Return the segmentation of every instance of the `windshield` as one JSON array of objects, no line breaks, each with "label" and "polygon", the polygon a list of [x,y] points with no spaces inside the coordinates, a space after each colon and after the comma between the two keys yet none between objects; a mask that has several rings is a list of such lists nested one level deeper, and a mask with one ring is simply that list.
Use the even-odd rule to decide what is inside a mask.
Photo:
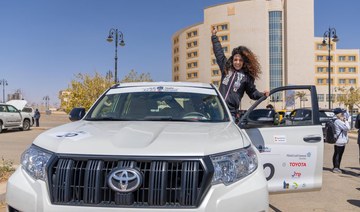
[{"label": "windshield", "polygon": [[230,120],[222,103],[217,95],[185,92],[134,92],[130,93],[111,93],[102,97],[86,116],[85,120],[106,120],[145,121],[190,121],[217,122],[228,121]]}]

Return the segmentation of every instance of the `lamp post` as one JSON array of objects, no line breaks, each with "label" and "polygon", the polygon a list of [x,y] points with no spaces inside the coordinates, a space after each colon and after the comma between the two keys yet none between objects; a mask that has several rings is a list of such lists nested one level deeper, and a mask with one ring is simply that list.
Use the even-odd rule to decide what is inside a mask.
[{"label": "lamp post", "polygon": [[117,75],[117,58],[118,60],[117,53],[117,49],[118,45],[122,46],[126,46],[125,45],[123,37],[123,33],[117,29],[110,28],[109,35],[107,39],[108,42],[112,42],[114,39],[114,35],[115,37],[115,63],[114,80],[115,84],[119,83],[118,82]]},{"label": "lamp post", "polygon": [[331,49],[331,38],[332,36],[332,41],[335,42],[339,41],[339,39],[336,34],[336,29],[334,28],[330,28],[329,26],[329,29],[324,33],[323,38],[322,45],[324,46],[328,45],[328,59],[327,57],[328,63],[328,90],[329,100],[328,98],[329,105],[329,109],[331,109],[331,57],[330,53]]},{"label": "lamp post", "polygon": [[8,84],[7,80],[3,79],[0,81],[0,85],[3,85],[3,103],[5,103],[5,86],[8,86]]}]

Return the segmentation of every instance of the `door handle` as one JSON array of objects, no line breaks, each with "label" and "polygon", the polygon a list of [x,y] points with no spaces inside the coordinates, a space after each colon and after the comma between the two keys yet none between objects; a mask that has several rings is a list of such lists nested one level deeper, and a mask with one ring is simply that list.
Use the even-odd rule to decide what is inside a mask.
[{"label": "door handle", "polygon": [[322,136],[318,135],[310,135],[312,136],[307,136],[303,138],[304,141],[310,143],[316,143],[322,141]]}]

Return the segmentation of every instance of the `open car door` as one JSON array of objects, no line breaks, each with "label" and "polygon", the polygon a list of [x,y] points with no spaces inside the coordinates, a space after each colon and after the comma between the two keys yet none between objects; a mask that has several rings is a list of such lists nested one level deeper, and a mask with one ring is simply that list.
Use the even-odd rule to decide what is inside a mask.
[{"label": "open car door", "polygon": [[[316,190],[320,190],[322,185],[323,153],[324,144],[323,140],[322,127],[319,120],[319,111],[317,95],[315,86],[306,85],[302,86],[288,86],[276,88],[271,91],[269,97],[263,97],[253,104],[240,119],[239,123],[239,127],[245,130],[250,139],[260,152],[261,158],[268,183],[269,191],[273,193],[284,192],[294,192]],[[305,108],[311,111],[302,117],[295,113],[299,108]],[[282,116],[275,111],[285,109],[288,111],[288,115]],[[270,109],[265,108],[267,104],[272,104],[274,108]]]}]

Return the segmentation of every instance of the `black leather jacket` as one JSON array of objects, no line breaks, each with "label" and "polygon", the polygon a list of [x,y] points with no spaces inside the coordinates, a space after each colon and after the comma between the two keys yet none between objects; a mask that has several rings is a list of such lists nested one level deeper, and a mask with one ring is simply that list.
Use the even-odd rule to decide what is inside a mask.
[{"label": "black leather jacket", "polygon": [[227,74],[225,74],[225,66],[227,59],[222,48],[221,44],[218,39],[217,35],[212,35],[211,39],[212,41],[213,49],[216,59],[218,65],[221,71],[221,83],[219,89],[220,92],[224,98],[229,109],[232,115],[235,116],[236,112],[239,108],[241,100],[245,91],[251,99],[256,100],[262,97],[264,93],[258,91],[254,83],[254,78],[250,75],[243,69],[236,71],[233,69]]}]

